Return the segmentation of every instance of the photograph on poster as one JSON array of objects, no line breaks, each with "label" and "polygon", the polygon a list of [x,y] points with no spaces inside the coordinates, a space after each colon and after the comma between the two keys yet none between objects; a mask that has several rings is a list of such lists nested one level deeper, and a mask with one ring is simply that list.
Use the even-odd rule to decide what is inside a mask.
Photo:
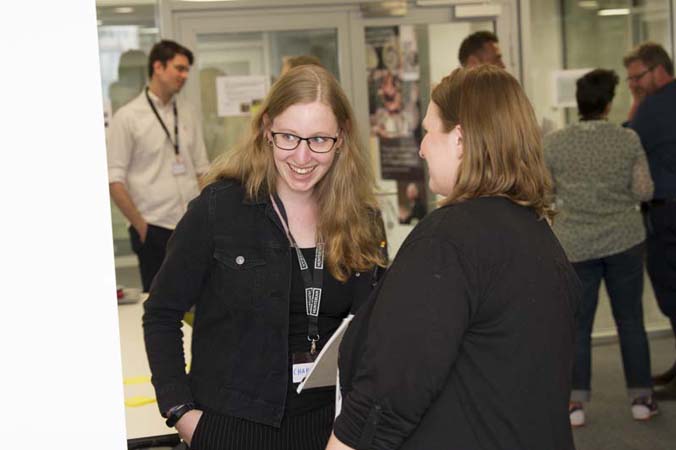
[{"label": "photograph on poster", "polygon": [[419,145],[422,139],[420,96],[420,68],[416,35],[414,26],[401,25],[385,27],[370,27],[366,29],[367,75],[369,90],[370,134],[377,139],[380,156],[381,179],[396,180],[399,215],[400,224],[411,224],[422,218],[426,212],[423,163],[418,154]]}]

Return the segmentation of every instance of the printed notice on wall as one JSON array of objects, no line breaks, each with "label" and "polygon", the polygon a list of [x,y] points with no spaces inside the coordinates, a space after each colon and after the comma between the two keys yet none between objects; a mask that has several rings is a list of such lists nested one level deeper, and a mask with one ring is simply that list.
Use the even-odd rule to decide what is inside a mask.
[{"label": "printed notice on wall", "polygon": [[218,114],[220,117],[231,116],[248,116],[259,107],[266,95],[269,87],[268,78],[265,76],[224,76],[216,78],[216,88],[218,103]]},{"label": "printed notice on wall", "polygon": [[385,180],[395,180],[398,209],[399,224],[414,224],[427,213],[424,165],[418,153],[422,137],[421,90],[427,92],[430,86],[422,81],[417,41],[418,37],[414,26],[409,25],[367,27],[365,31],[367,74],[369,92],[370,134],[378,149],[381,178]]},{"label": "printed notice on wall", "polygon": [[552,102],[553,106],[558,108],[571,107],[577,107],[576,94],[576,83],[578,79],[593,69],[589,68],[583,68],[581,69],[573,69],[552,71],[552,89],[551,91],[553,95]]}]

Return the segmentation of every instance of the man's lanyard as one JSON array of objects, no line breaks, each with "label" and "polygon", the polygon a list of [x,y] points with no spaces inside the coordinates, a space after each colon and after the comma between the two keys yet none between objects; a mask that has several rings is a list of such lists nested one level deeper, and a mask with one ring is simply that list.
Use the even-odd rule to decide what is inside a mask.
[{"label": "man's lanyard", "polygon": [[166,134],[169,141],[173,144],[175,153],[177,155],[179,155],[179,135],[178,116],[176,102],[175,100],[173,103],[174,125],[175,139],[172,141],[169,130],[162,119],[149,95],[149,89],[147,86],[145,89],[145,94],[148,102],[151,108]]},{"label": "man's lanyard", "polygon": [[318,326],[318,317],[321,301],[323,281],[324,245],[321,241],[317,242],[313,269],[312,273],[300,249],[292,235],[288,226],[288,218],[282,202],[278,195],[274,194],[271,198],[273,206],[279,216],[290,243],[295,250],[305,288],[305,293],[306,313],[308,320],[308,329],[307,338],[311,343],[310,352],[313,356],[316,352],[316,343],[320,338]]}]

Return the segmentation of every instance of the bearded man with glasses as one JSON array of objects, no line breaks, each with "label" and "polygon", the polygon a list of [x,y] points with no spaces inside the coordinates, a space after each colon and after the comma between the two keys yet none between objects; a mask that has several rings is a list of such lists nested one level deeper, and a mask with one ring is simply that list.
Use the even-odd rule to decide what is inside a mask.
[{"label": "bearded man with glasses", "polygon": [[[638,133],[646,153],[655,187],[653,200],[643,204],[644,218],[647,231],[647,268],[660,309],[669,319],[676,336],[676,128],[674,121],[676,117],[676,83],[674,79],[673,63],[666,51],[658,44],[648,42],[640,45],[624,58],[624,65],[627,71],[627,79],[634,101],[629,114],[628,125]],[[663,390],[655,393],[662,398],[676,398],[676,362],[666,372],[653,377],[656,386],[664,385]]]}]

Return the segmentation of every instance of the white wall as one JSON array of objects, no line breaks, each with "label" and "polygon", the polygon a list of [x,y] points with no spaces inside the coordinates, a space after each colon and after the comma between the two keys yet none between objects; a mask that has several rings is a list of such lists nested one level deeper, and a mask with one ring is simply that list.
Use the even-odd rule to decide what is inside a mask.
[{"label": "white wall", "polygon": [[2,448],[126,449],[122,383],[113,261],[112,234],[106,170],[103,113],[98,56],[95,4],[93,0],[47,1],[8,3],[0,16],[0,41],[7,43],[3,55],[12,66],[3,72],[4,91],[0,105],[3,174],[0,179],[3,213],[0,235],[3,319],[0,328],[3,362],[0,378],[0,397],[6,406],[2,421]]},{"label": "white wall", "polygon": [[459,23],[433,24],[428,26],[428,37],[430,56],[429,66],[430,68],[430,81],[432,86],[440,82],[443,77],[459,66],[459,62],[457,57],[459,47],[463,39],[471,33],[471,27],[469,22],[457,22]]},{"label": "white wall", "polygon": [[558,128],[564,125],[563,112],[552,107],[552,72],[561,69],[563,60],[563,47],[558,0],[522,0],[522,32],[524,79],[524,87],[535,109],[538,119],[541,123],[546,122],[552,127]]}]

